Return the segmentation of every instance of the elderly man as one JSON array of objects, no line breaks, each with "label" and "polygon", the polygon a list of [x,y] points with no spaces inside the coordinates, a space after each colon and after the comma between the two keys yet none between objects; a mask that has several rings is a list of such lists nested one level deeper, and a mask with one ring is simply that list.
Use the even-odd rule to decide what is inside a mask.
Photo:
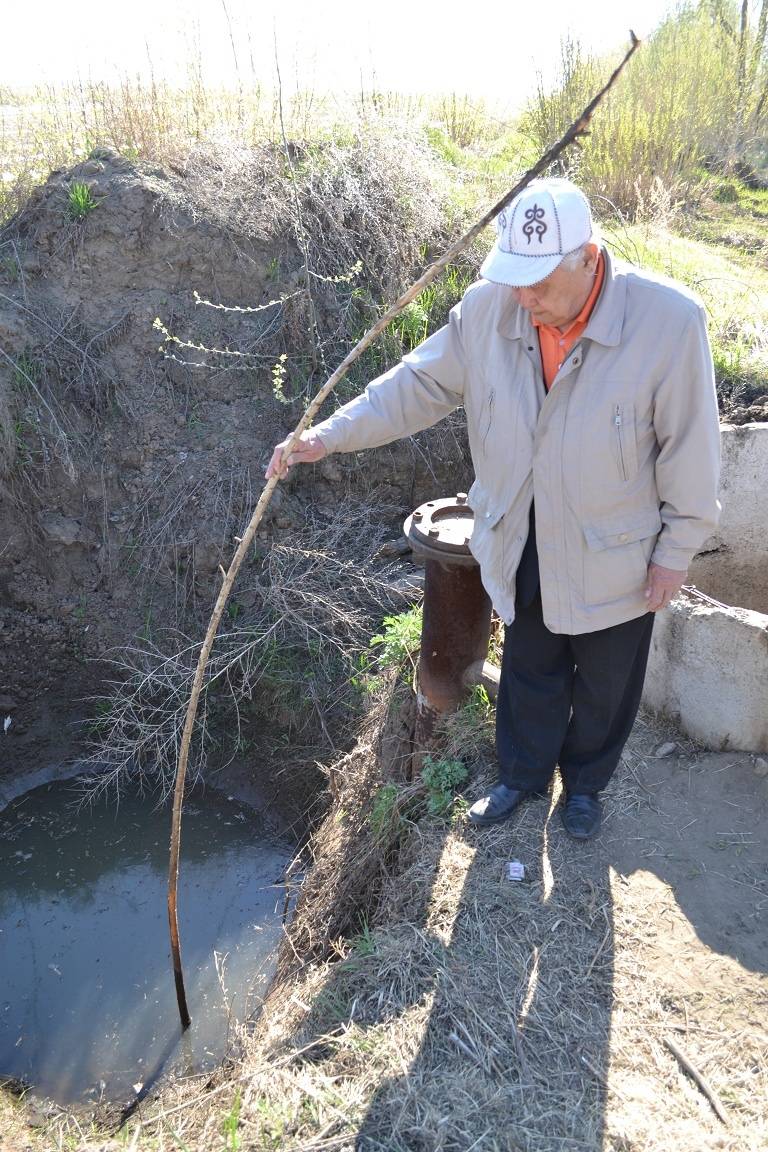
[{"label": "elderly man", "polygon": [[469,810],[470,819],[479,826],[507,819],[527,797],[544,793],[558,764],[564,785],[563,825],[580,840],[596,835],[601,819],[600,795],[616,767],[639,706],[655,612],[665,607],[683,584],[689,563],[716,525],[720,427],[703,306],[684,288],[615,261],[596,239],[588,202],[576,185],[554,178],[531,183],[498,218],[496,243],[481,269],[482,277],[451,312],[448,324],[326,421],[304,434],[288,460],[277,446],[266,475],[331,453],[378,446],[430,425],[463,404],[476,479],[468,497],[476,518],[470,545],[495,608],[506,624],[496,728],[499,782]]}]

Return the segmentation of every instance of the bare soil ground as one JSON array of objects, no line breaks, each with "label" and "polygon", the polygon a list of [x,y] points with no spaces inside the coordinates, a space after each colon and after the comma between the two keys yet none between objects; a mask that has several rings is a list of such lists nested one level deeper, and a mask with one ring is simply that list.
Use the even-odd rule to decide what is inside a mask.
[{"label": "bare soil ground", "polygon": [[[203,631],[217,590],[219,564],[228,564],[239,532],[250,517],[273,445],[297,424],[303,406],[385,298],[393,298],[423,258],[419,246],[442,235],[441,199],[430,172],[395,140],[365,142],[295,155],[303,224],[308,231],[312,294],[308,295],[293,197],[293,175],[279,150],[205,152],[173,171],[135,164],[104,148],[68,171],[54,172],[0,232],[0,714],[12,720],[0,755],[0,778],[72,752],[83,732],[71,725],[88,714],[81,697],[100,692],[116,647],[172,652]],[[354,458],[330,459],[283,484],[270,506],[228,622],[257,631],[263,561],[280,541],[313,550],[301,533],[335,524],[340,505],[354,503],[362,539],[376,551],[364,517],[374,511],[382,538],[395,534],[412,506],[445,482],[465,483],[464,442],[455,425],[368,455],[363,473]],[[94,207],[83,219],[72,218],[70,195],[77,188],[88,188]],[[395,345],[363,368],[370,378],[400,356]],[[157,316],[186,347],[165,343],[152,324]],[[277,396],[273,369],[282,363],[284,374]],[[310,336],[310,312],[315,318],[318,348]]]}]

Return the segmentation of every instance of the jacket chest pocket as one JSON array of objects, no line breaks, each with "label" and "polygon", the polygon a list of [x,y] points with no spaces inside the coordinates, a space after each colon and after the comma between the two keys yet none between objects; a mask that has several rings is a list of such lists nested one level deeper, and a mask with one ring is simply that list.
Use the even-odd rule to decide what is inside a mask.
[{"label": "jacket chest pocket", "polygon": [[635,411],[635,406],[630,403],[614,403],[612,415],[613,429],[613,449],[617,464],[620,479],[624,482],[631,480],[636,476],[638,469],[637,437]]}]

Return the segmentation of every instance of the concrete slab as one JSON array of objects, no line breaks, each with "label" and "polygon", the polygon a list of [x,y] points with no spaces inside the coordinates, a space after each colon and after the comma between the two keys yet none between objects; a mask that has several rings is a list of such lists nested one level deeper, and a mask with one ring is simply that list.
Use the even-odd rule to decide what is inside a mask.
[{"label": "concrete slab", "polygon": [[643,700],[653,711],[669,716],[689,735],[706,746],[718,750],[768,751],[768,616],[744,609],[724,608],[705,603],[693,595],[684,594],[659,615],[655,625]]},{"label": "concrete slab", "polygon": [[682,595],[656,620],[643,699],[645,706],[674,720],[689,735],[712,749],[768,752],[768,423],[722,427],[723,460],[721,494],[723,513],[718,530],[691,566],[689,584],[696,587]]},{"label": "concrete slab", "polygon": [[719,601],[768,613],[768,423],[758,423],[740,426],[722,425],[721,519],[716,533],[706,544],[691,566],[689,582]]}]

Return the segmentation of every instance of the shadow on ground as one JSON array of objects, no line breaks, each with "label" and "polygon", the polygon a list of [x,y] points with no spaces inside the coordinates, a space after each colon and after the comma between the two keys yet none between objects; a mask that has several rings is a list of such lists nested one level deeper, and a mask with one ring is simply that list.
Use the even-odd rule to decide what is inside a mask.
[{"label": "shadow on ground", "polygon": [[[750,756],[705,755],[684,749],[664,760],[652,756],[660,734],[640,722],[607,798],[605,831],[596,843],[576,844],[563,833],[557,803],[531,802],[508,824],[484,831],[422,822],[390,883],[381,927],[358,938],[348,959],[334,967],[302,1028],[302,1038],[336,1035],[312,1055],[337,1085],[348,1082],[360,1107],[351,1108],[346,1140],[339,1136],[332,1145],[367,1152],[554,1152],[561,1149],[615,1152],[755,1148],[765,1147],[764,1083],[768,988],[766,984],[768,877],[764,833],[768,785],[754,773]],[[666,1041],[671,1039],[707,1080],[729,1118],[726,1128],[705,1095],[677,1061]],[[504,878],[509,859],[523,861],[527,877],[520,884]]]}]

